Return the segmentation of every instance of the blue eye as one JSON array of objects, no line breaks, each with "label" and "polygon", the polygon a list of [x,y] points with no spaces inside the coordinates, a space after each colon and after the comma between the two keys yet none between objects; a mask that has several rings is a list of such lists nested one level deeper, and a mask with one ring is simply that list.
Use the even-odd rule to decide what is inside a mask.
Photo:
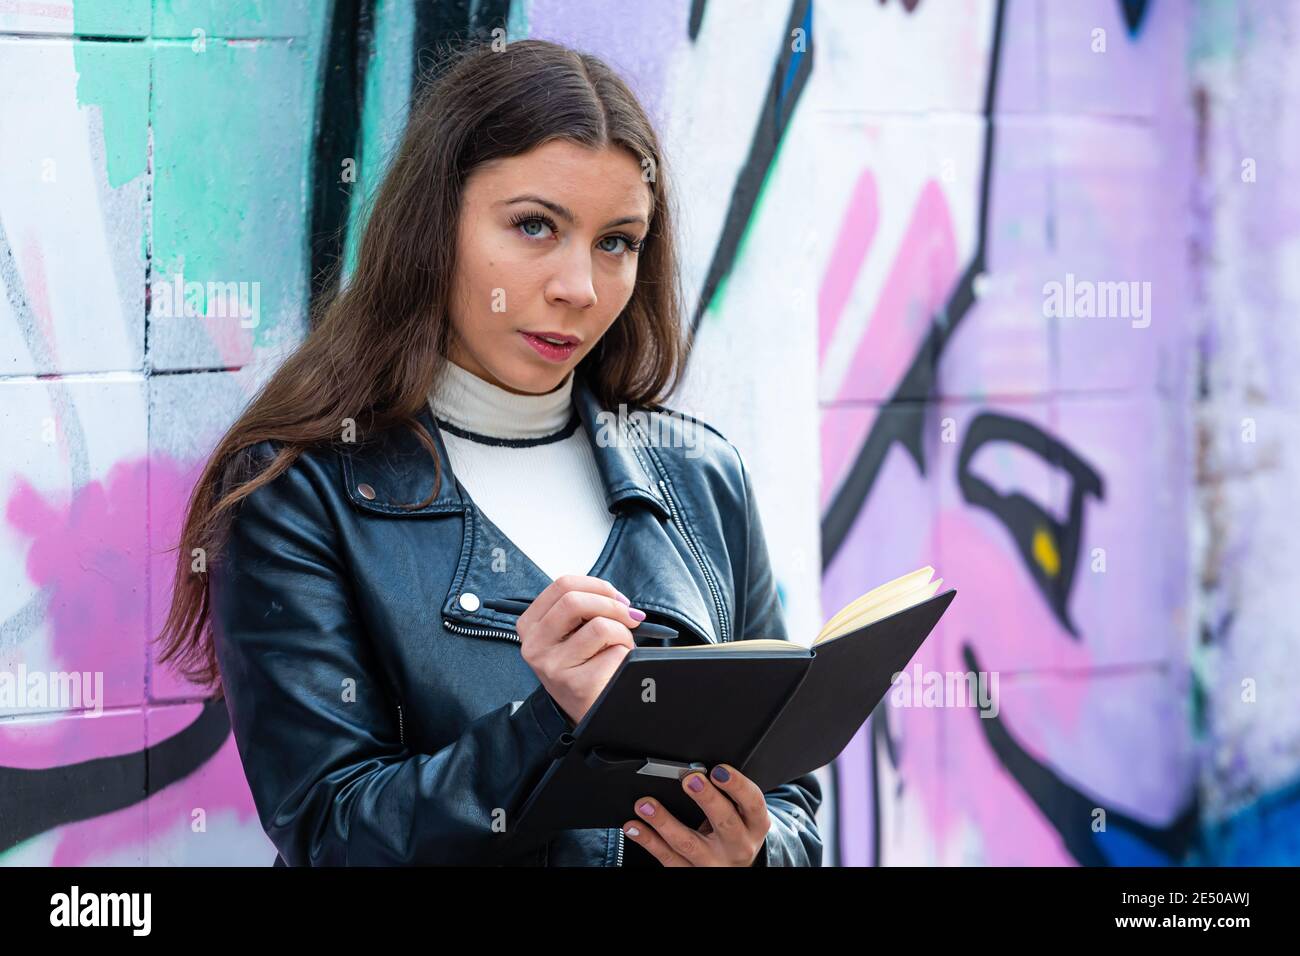
[{"label": "blue eye", "polygon": [[[510,223],[529,239],[536,239],[547,238],[542,234],[529,228],[534,225],[543,225],[553,233],[558,230],[553,219],[543,214],[534,213],[521,213],[511,218]],[[604,237],[598,242],[602,243],[612,240],[622,241],[624,246],[623,250],[619,251],[602,246],[602,250],[617,256],[623,256],[630,252],[639,254],[644,244],[644,240],[638,241],[629,236],[620,233]]]},{"label": "blue eye", "polygon": [[521,214],[511,219],[511,224],[519,228],[530,238],[539,238],[539,234],[523,228],[534,223],[543,225],[555,232],[555,222],[546,216],[537,214]]},{"label": "blue eye", "polygon": [[[624,244],[624,250],[616,254],[623,255],[629,252],[636,253],[640,252],[643,242],[639,242],[626,235],[620,234],[605,237],[601,241],[606,241],[612,239],[620,241]],[[615,250],[605,250],[613,252]]]}]

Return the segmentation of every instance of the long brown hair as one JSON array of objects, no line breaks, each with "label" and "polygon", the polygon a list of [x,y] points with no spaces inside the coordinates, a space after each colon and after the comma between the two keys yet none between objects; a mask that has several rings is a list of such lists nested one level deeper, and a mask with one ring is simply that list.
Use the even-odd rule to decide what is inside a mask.
[{"label": "long brown hair", "polygon": [[[312,330],[259,391],[216,446],[189,498],[179,542],[174,587],[158,658],[190,681],[221,697],[221,682],[212,641],[207,572],[193,569],[190,556],[199,548],[209,562],[219,557],[236,503],[285,472],[308,447],[335,444],[349,418],[363,441],[399,424],[413,430],[435,461],[435,485],[421,506],[436,498],[442,480],[434,439],[416,419],[444,363],[450,328],[448,311],[456,261],[455,241],[465,179],[479,163],[524,153],[553,139],[566,139],[594,149],[615,145],[629,149],[648,174],[653,206],[633,292],[623,312],[576,369],[605,407],[657,406],[678,384],[687,352],[666,164],[651,123],[625,82],[598,58],[549,42],[528,38],[500,48],[478,43],[447,51],[412,105],[403,138],[370,204],[354,270],[346,285],[339,281],[341,262],[334,264],[328,293],[312,308]],[[279,444],[276,455],[260,473],[251,474],[247,449],[268,439]]]}]

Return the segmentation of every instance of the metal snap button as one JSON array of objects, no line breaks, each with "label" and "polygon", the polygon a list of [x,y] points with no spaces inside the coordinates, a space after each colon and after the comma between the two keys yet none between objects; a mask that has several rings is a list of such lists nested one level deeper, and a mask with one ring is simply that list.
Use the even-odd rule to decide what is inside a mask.
[{"label": "metal snap button", "polygon": [[366,483],[362,483],[357,486],[357,490],[361,496],[368,500],[374,500],[375,496],[375,492],[372,486]]},{"label": "metal snap button", "polygon": [[477,611],[480,607],[481,602],[478,596],[471,592],[465,592],[460,595],[459,602],[460,606],[464,609],[471,612]]}]

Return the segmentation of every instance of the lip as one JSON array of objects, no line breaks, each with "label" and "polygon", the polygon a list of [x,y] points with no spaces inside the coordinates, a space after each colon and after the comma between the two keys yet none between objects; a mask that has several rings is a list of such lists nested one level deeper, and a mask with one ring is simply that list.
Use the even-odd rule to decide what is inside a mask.
[{"label": "lip", "polygon": [[522,330],[524,334],[536,336],[544,336],[563,341],[571,345],[575,345],[580,343],[581,339],[577,336],[545,330],[534,332],[526,330]]},{"label": "lip", "polygon": [[[576,336],[547,332],[535,333],[520,330],[520,334],[531,347],[542,357],[554,362],[561,362],[567,360],[574,352],[580,341]],[[565,340],[568,344],[560,346],[547,342],[537,336],[542,334]]]}]

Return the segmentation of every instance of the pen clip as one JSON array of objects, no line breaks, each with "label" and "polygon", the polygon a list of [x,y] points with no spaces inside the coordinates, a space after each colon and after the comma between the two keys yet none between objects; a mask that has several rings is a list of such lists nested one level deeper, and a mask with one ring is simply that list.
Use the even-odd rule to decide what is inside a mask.
[{"label": "pen clip", "polygon": [[634,771],[639,774],[679,780],[689,773],[696,771],[707,773],[708,769],[707,765],[698,761],[686,762],[634,755],[605,748],[592,747],[585,757],[585,763],[594,769],[613,771],[619,770]]}]

